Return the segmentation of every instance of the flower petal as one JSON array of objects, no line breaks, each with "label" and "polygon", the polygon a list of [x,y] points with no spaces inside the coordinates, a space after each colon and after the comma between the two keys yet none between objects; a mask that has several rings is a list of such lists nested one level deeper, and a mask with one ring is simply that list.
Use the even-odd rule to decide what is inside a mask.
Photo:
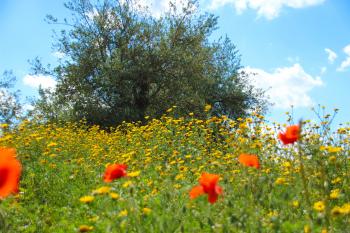
[{"label": "flower petal", "polygon": [[214,204],[218,199],[218,194],[214,193],[215,194],[208,194],[208,201],[212,204]]},{"label": "flower petal", "polygon": [[191,199],[197,198],[199,196],[205,193],[204,192],[204,191],[202,186],[196,186],[193,188],[192,189],[189,194]]},{"label": "flower petal", "polygon": [[16,159],[16,152],[14,149],[10,148],[0,148],[0,198],[2,198],[6,197],[12,193],[17,193],[19,189],[19,182],[21,171],[22,170],[20,162]]},{"label": "flower petal", "polygon": [[255,155],[245,154],[241,154],[238,159],[238,161],[242,164],[246,166],[254,167],[258,169],[260,166],[258,157]]}]

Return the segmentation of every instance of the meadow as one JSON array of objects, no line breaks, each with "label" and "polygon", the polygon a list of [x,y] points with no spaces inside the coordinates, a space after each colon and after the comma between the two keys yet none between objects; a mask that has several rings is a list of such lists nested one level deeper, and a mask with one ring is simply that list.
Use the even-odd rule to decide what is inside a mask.
[{"label": "meadow", "polygon": [[[224,117],[209,117],[205,120],[196,119],[191,115],[187,118],[177,118],[175,106],[160,119],[148,119],[148,124],[124,123],[115,128],[107,130],[94,126],[88,126],[84,123],[41,123],[35,120],[24,121],[16,128],[5,133],[0,139],[0,147],[15,148],[22,167],[18,193],[2,199],[0,205],[0,232],[156,232],[350,232],[350,182],[349,177],[350,127],[347,123],[333,132],[329,129],[332,115],[324,114],[319,124],[308,121],[294,122],[291,116],[287,115],[286,124],[266,123],[263,116],[255,111],[247,118],[234,121]],[[288,143],[283,143],[279,134],[292,125],[299,127],[298,138]],[[128,165],[124,170],[125,174],[106,181],[106,169],[114,164]],[[209,177],[211,190],[206,190],[206,181],[202,174]],[[211,111],[209,107],[203,111]],[[8,126],[2,125],[3,130]]]}]

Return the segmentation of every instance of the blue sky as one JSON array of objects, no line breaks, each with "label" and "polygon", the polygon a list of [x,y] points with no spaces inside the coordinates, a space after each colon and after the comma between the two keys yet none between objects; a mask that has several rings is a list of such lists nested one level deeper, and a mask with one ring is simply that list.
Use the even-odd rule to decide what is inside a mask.
[{"label": "blue sky", "polygon": [[[237,47],[242,56],[242,64],[247,72],[253,72],[258,74],[251,79],[257,87],[268,89],[267,93],[275,104],[270,110],[267,119],[283,122],[285,118],[284,112],[290,110],[290,104],[294,105],[295,118],[317,118],[309,108],[318,104],[325,105],[330,112],[334,108],[341,109],[334,123],[348,122],[350,114],[350,32],[349,28],[350,16],[350,1],[345,0],[202,0],[199,7],[203,11],[208,11],[219,16],[219,29],[214,33],[213,38],[223,35],[227,35]],[[52,14],[58,18],[69,17],[70,12],[65,9],[61,0],[50,1],[40,0],[0,0],[0,72],[12,69],[17,77],[17,88],[21,90],[23,96],[36,96],[38,85],[53,86],[55,81],[45,76],[37,77],[28,75],[30,71],[29,59],[40,57],[44,63],[50,63],[55,64],[59,55],[52,49],[53,35],[52,30],[56,27],[47,24],[44,20],[46,14]],[[167,8],[168,0],[141,0],[143,4],[149,6],[153,14],[157,16]]]}]

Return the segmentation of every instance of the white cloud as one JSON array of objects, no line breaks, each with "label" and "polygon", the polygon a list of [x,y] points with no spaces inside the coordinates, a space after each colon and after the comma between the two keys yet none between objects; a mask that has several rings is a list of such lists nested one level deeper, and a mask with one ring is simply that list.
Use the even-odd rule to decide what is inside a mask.
[{"label": "white cloud", "polygon": [[270,101],[274,103],[274,107],[278,108],[287,109],[292,105],[295,107],[308,107],[313,105],[313,102],[309,94],[309,91],[316,87],[324,85],[320,77],[314,77],[306,72],[300,64],[297,63],[290,67],[283,67],[275,69],[272,73],[267,72],[261,69],[248,67],[243,70],[248,73],[253,73],[257,75],[252,76],[253,82],[257,87],[267,90],[266,94],[270,97]]},{"label": "white cloud", "polygon": [[349,57],[350,55],[350,44],[348,45],[343,49],[344,53],[346,53]]},{"label": "white cloud", "polygon": [[296,8],[303,8],[320,4],[326,0],[211,0],[210,9],[216,9],[223,6],[227,5],[231,5],[235,7],[237,13],[241,13],[245,10],[249,8],[257,11],[258,17],[264,17],[271,20],[279,16],[280,12],[283,7]]},{"label": "white cloud", "polygon": [[55,88],[57,82],[51,76],[39,75],[30,75],[28,74],[24,76],[23,81],[24,84],[33,88],[39,88],[39,86],[40,86],[45,89],[50,88]]},{"label": "white cloud", "polygon": [[348,57],[341,63],[340,67],[338,67],[337,71],[345,71],[349,66],[350,68],[350,57]]},{"label": "white cloud", "polygon": [[328,55],[328,61],[332,64],[337,57],[337,54],[335,52],[328,48],[325,48],[325,51]]},{"label": "white cloud", "polygon": [[328,67],[321,67],[320,75],[321,74],[322,76],[325,72],[326,74],[327,68]]},{"label": "white cloud", "polygon": [[343,62],[341,63],[340,67],[337,68],[337,71],[345,71],[349,66],[350,68],[350,44],[348,45],[345,47],[344,47],[343,51],[347,56]]}]

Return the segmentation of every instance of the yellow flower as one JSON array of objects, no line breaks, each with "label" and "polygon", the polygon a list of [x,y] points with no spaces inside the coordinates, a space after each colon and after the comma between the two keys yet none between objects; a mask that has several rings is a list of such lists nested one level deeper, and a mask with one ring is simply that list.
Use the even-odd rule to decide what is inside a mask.
[{"label": "yellow flower", "polygon": [[[271,170],[270,168],[267,168],[262,171],[265,172],[267,174],[268,174],[272,171]],[[239,174],[239,169],[238,172]]]},{"label": "yellow flower", "polygon": [[154,195],[158,193],[158,189],[156,188],[154,188],[151,193],[153,195]]},{"label": "yellow flower", "polygon": [[330,153],[336,153],[342,151],[342,148],[341,147],[325,146],[321,146],[320,149],[322,151],[326,151]]},{"label": "yellow flower", "polygon": [[278,216],[278,212],[275,210],[271,211],[266,215],[269,217],[277,217]]},{"label": "yellow flower", "polygon": [[335,190],[331,190],[330,197],[330,199],[337,199],[340,195],[340,190],[338,189],[333,189]]},{"label": "yellow flower", "polygon": [[329,157],[329,161],[333,163],[335,162],[337,158],[335,158],[337,157],[333,155]]},{"label": "yellow flower", "polygon": [[285,162],[281,165],[286,168],[290,168],[291,167],[291,163],[288,161]]},{"label": "yellow flower", "polygon": [[330,153],[334,153],[342,151],[342,148],[340,147],[328,147],[327,151]]},{"label": "yellow flower", "polygon": [[132,182],[130,181],[126,181],[122,186],[125,188],[130,187],[128,186],[132,185]]},{"label": "yellow flower", "polygon": [[338,134],[346,134],[346,129],[344,128],[339,128],[337,131]]},{"label": "yellow flower", "polygon": [[343,180],[339,177],[336,178],[331,181],[332,184],[337,184],[341,182]]},{"label": "yellow flower", "polygon": [[311,233],[311,230],[310,226],[306,225],[304,227],[304,233]]},{"label": "yellow flower", "polygon": [[280,177],[276,179],[275,184],[282,185],[282,184],[286,184],[287,183],[285,178],[282,178]]},{"label": "yellow flower", "polygon": [[135,172],[131,172],[126,175],[129,177],[136,177],[140,175],[140,171],[133,171]]},{"label": "yellow flower", "polygon": [[185,178],[183,174],[181,173],[177,175],[176,174],[175,180],[181,180]]},{"label": "yellow flower", "polygon": [[350,212],[350,204],[349,203],[345,203],[347,204],[344,204],[341,208],[343,214],[349,214]]},{"label": "yellow flower", "polygon": [[81,201],[79,202],[88,203],[89,203],[93,201],[94,199],[94,197],[92,196],[84,196],[79,199]]},{"label": "yellow flower", "polygon": [[111,198],[115,200],[119,198],[120,197],[118,193],[112,192],[108,195],[111,197]]},{"label": "yellow flower", "polygon": [[53,147],[58,145],[58,144],[54,142],[50,142],[47,146],[48,147]]},{"label": "yellow flower", "polygon": [[292,202],[292,206],[295,208],[298,208],[299,206],[299,201],[295,200]]},{"label": "yellow flower", "polygon": [[317,201],[319,202],[315,202],[313,206],[314,209],[319,212],[323,212],[325,209],[325,205],[323,201]]},{"label": "yellow flower", "polygon": [[342,208],[338,206],[335,206],[331,211],[331,215],[334,217],[336,217],[342,214],[343,212]]},{"label": "yellow flower", "polygon": [[146,207],[142,209],[142,212],[147,215],[151,213],[151,209]]},{"label": "yellow flower", "polygon": [[5,124],[0,124],[0,128],[6,129],[10,126],[8,124],[4,123]]},{"label": "yellow flower", "polygon": [[205,105],[204,111],[207,112],[209,112],[211,110],[212,106],[210,104],[206,104],[208,105]]},{"label": "yellow flower", "polygon": [[128,215],[128,211],[125,209],[126,210],[121,210],[123,211],[119,212],[118,217],[124,217]]},{"label": "yellow flower", "polygon": [[111,188],[112,187],[104,186],[102,187],[101,187],[93,191],[94,194],[105,194],[110,192]]},{"label": "yellow flower", "polygon": [[83,225],[79,226],[79,232],[86,232],[91,231],[95,228],[92,227],[94,226]]}]

